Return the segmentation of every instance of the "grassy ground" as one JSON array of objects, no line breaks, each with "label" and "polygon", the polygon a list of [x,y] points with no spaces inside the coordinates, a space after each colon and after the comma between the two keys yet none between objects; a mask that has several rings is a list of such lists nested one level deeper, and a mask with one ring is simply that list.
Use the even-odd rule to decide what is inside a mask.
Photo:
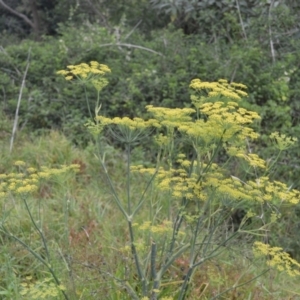
[{"label": "grassy ground", "polygon": [[[120,280],[134,282],[136,278],[132,256],[125,248],[129,241],[127,224],[114,202],[102,169],[91,145],[83,150],[76,148],[61,134],[53,131],[41,137],[33,137],[29,135],[18,136],[13,152],[9,154],[9,134],[3,134],[1,141],[0,173],[9,173],[14,170],[13,162],[17,160],[25,161],[28,166],[37,167],[41,166],[54,167],[61,164],[78,164],[81,170],[75,175],[67,175],[42,183],[36,193],[26,199],[35,222],[42,230],[47,242],[52,268],[64,287],[69,299],[132,299],[120,285]],[[255,280],[251,280],[266,269],[263,261],[254,260],[252,256],[250,246],[238,241],[216,257],[199,267],[192,278],[191,288],[188,299],[231,299],[300,299],[299,279],[289,277],[285,274],[272,270]],[[43,258],[46,256],[41,237],[35,229],[22,199],[12,198],[0,200],[1,210],[1,224],[5,226],[11,234],[25,243],[27,248],[2,230],[0,234],[0,299],[64,299],[63,294],[53,291],[53,280],[49,271],[28,249],[28,247]],[[125,200],[125,160],[123,155],[111,147],[105,145],[107,154],[106,161],[113,180],[116,184],[116,190]],[[146,203],[134,221],[140,224],[149,218],[149,214],[155,214],[161,218],[172,213],[172,204],[168,205],[164,195],[156,195],[151,198],[152,203]],[[166,275],[164,286],[170,293],[174,292],[182,280],[188,265],[187,257],[183,254],[181,258],[177,259]],[[137,175],[132,180],[131,190],[133,201],[137,201],[143,187],[146,183],[145,179]],[[145,237],[141,233],[140,240]],[[27,288],[27,294],[22,294]]]}]

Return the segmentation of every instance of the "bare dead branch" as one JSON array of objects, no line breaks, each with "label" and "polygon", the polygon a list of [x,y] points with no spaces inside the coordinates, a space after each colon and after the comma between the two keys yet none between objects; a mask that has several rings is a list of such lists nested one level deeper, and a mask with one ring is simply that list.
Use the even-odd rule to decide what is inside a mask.
[{"label": "bare dead branch", "polygon": [[27,62],[25,70],[23,77],[21,86],[18,99],[14,122],[13,127],[12,134],[10,142],[10,153],[12,152],[14,140],[17,129],[18,118],[22,95],[23,89],[25,85],[25,81],[29,67],[30,63],[31,48],[29,48],[28,53]]},{"label": "bare dead branch", "polygon": [[270,43],[270,47],[273,64],[275,61],[275,56],[276,56],[275,52],[274,45],[272,37],[271,18],[272,20],[271,11],[272,9],[274,4],[274,0],[272,0],[269,7],[268,16],[268,27]]},{"label": "bare dead branch", "polygon": [[132,44],[124,43],[111,43],[107,44],[104,44],[99,46],[99,47],[103,47],[114,46],[120,47],[135,48],[147,51],[161,56],[165,56],[164,55],[154,50],[141,46]]},{"label": "bare dead branch", "polygon": [[247,35],[245,29],[244,23],[242,17],[240,9],[240,6],[238,0],[236,0],[236,2],[238,13],[239,18],[243,34],[245,39],[247,40]]},{"label": "bare dead branch", "polygon": [[13,9],[5,3],[4,2],[3,0],[0,0],[0,5],[9,12],[14,15],[22,19],[29,25],[34,29],[35,29],[35,24],[25,15]]}]

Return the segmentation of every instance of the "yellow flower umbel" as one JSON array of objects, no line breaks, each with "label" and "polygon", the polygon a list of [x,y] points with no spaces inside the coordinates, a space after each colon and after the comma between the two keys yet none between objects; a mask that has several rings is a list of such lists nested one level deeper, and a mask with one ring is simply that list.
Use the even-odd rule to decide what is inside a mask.
[{"label": "yellow flower umbel", "polygon": [[89,129],[93,132],[99,133],[106,127],[107,127],[112,136],[119,141],[128,144],[136,142],[142,138],[147,134],[149,128],[154,127],[160,127],[159,123],[154,119],[145,120],[141,118],[135,118],[131,119],[127,117],[121,118],[117,117],[113,118],[109,118],[102,116],[98,116],[94,119],[96,119],[97,124],[89,124]]},{"label": "yellow flower umbel", "polygon": [[261,177],[256,179],[256,181],[248,181],[245,187],[249,196],[254,200],[258,202],[271,202],[276,205],[283,204],[298,204],[300,199],[300,191],[293,189],[288,188],[287,185],[278,181],[272,181],[267,177]]},{"label": "yellow flower umbel", "polygon": [[185,132],[190,137],[208,145],[218,140],[222,139],[223,143],[229,143],[230,146],[244,144],[246,138],[255,139],[259,136],[253,129],[246,126],[253,123],[253,121],[260,118],[258,114],[254,112],[247,111],[243,108],[239,108],[237,103],[231,102],[226,103],[222,102],[217,102],[213,103],[209,102],[200,106],[200,110],[203,115],[206,116],[206,119],[199,119],[194,122],[184,123],[179,126],[179,130]]},{"label": "yellow flower umbel", "polygon": [[297,138],[293,137],[289,137],[283,134],[281,134],[277,132],[273,132],[270,136],[270,138],[274,143],[276,147],[279,151],[282,151],[286,150],[291,147],[297,142]]},{"label": "yellow flower umbel", "polygon": [[143,168],[143,166],[134,166],[130,169],[134,172],[139,172],[143,174],[153,175],[157,171],[157,174],[155,178],[155,182],[158,189],[163,192],[169,192],[176,199],[180,199],[184,197],[191,200],[195,198],[195,192],[197,189],[197,174],[193,172],[190,176],[187,170],[191,162],[182,155],[178,155],[177,163],[179,163],[181,167],[176,169],[171,167],[166,170],[162,167],[159,167],[158,170],[154,168]]},{"label": "yellow flower umbel", "polygon": [[196,112],[195,109],[189,108],[173,108],[159,107],[154,107],[151,105],[146,106],[147,111],[151,113],[158,122],[159,126],[162,130],[156,137],[155,140],[156,142],[161,148],[168,149],[169,154],[172,153],[174,146],[173,141],[174,143],[174,137],[175,129],[180,127],[184,125],[189,126],[193,123],[191,115]]},{"label": "yellow flower umbel", "polygon": [[46,179],[52,178],[55,176],[71,171],[79,172],[79,166],[75,164],[68,166],[63,165],[57,168],[48,168],[42,166],[40,170],[30,167],[26,167],[26,163],[22,161],[17,161],[13,164],[18,168],[18,171],[7,174],[0,174],[0,199],[6,197],[10,195],[24,195],[33,193],[38,190],[38,186],[40,181]]},{"label": "yellow flower umbel", "polygon": [[127,117],[122,118],[116,117],[111,119],[103,116],[97,116],[96,118],[102,126],[104,126],[112,124],[127,127],[131,130],[141,129],[145,129],[148,128],[152,126],[159,127],[159,123],[154,119],[146,120],[144,120],[140,118],[135,118],[131,119]]},{"label": "yellow flower umbel", "polygon": [[[52,279],[53,278],[47,278],[43,280],[39,280],[33,283],[29,282],[25,282],[21,284],[22,288],[21,292],[20,290],[20,296],[24,296],[28,299],[58,299],[60,292],[65,290],[66,289],[64,286],[55,284]],[[29,281],[33,278],[30,277],[26,277],[27,281]]]},{"label": "yellow flower umbel", "polygon": [[154,107],[151,105],[147,105],[149,106],[146,106],[147,111],[153,114],[155,119],[163,126],[167,127],[168,128],[173,128],[178,127],[186,123],[189,123],[192,119],[190,115],[196,112],[194,109],[190,108],[185,108],[181,109],[177,108],[171,109],[173,108],[159,107]]},{"label": "yellow flower umbel", "polygon": [[293,277],[298,276],[300,275],[300,265],[296,260],[292,259],[288,253],[284,252],[282,248],[278,247],[271,247],[270,245],[259,242],[255,242],[253,246],[253,252],[256,257],[260,257],[264,256],[268,258],[267,265],[271,267],[273,267],[280,271],[286,272],[289,276]]},{"label": "yellow flower umbel", "polygon": [[189,86],[195,93],[191,96],[191,100],[197,111],[197,119],[189,124],[183,124],[178,128],[180,132],[185,132],[192,140],[195,148],[215,149],[217,143],[221,143],[229,156],[242,158],[252,167],[266,168],[266,164],[264,160],[260,159],[257,155],[247,153],[245,146],[245,141],[258,138],[259,134],[254,131],[250,126],[255,121],[261,118],[256,112],[250,111],[240,107],[239,103],[242,98],[247,96],[247,92],[243,91],[247,88],[245,85],[237,83],[229,83],[225,80],[221,79],[217,82],[203,82],[199,79],[194,79]]},{"label": "yellow flower umbel", "polygon": [[76,79],[80,82],[82,83],[86,83],[90,81],[96,89],[98,91],[99,91],[108,84],[108,82],[103,76],[111,72],[111,71],[108,66],[99,63],[95,61],[91,61],[90,64],[82,63],[78,65],[71,65],[67,66],[67,70],[61,70],[56,73],[64,76],[66,80],[71,80]]},{"label": "yellow flower umbel", "polygon": [[207,101],[207,98],[212,98],[216,99],[221,100],[225,98],[237,101],[241,100],[242,97],[246,97],[247,93],[244,90],[248,88],[244,85],[239,83],[228,83],[228,81],[224,79],[221,79],[217,82],[204,82],[199,79],[195,79],[191,81],[190,88],[197,92],[203,91],[208,95],[205,97],[198,97],[194,95],[191,98],[193,104],[198,108],[202,104],[204,100]]},{"label": "yellow flower umbel", "polygon": [[[82,63],[78,65],[71,65],[67,66],[67,70],[61,70],[56,73],[64,76],[66,80],[74,80],[84,85],[85,93],[87,92],[85,86],[90,82],[97,91],[97,98],[95,108],[95,115],[97,116],[101,108],[100,98],[99,95],[101,90],[108,84],[108,80],[104,76],[111,71],[107,65],[100,64],[96,61],[91,61],[90,64]],[[90,107],[89,101],[86,94],[86,98],[87,105],[91,119],[93,118]]]}]

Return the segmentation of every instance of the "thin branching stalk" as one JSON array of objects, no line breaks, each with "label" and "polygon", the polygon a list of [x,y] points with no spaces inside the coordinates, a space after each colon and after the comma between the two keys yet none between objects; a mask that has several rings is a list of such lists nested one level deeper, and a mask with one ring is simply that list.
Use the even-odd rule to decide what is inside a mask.
[{"label": "thin branching stalk", "polygon": [[[52,276],[57,286],[59,287],[61,284],[60,280],[57,277],[53,269],[52,268],[50,263],[49,263],[44,259],[35,251],[28,246],[27,244],[17,237],[10,233],[9,232],[3,225],[1,225],[2,229],[2,232],[9,237],[15,240],[20,244],[29,252],[38,260],[48,269]],[[68,300],[69,300],[69,298],[65,292],[61,289],[59,289],[62,293],[65,299]]]},{"label": "thin branching stalk", "polygon": [[184,218],[183,215],[185,206],[178,211],[175,222],[174,223],[172,234],[172,237],[167,255],[166,262],[168,261],[173,251],[178,234],[180,228]]},{"label": "thin branching stalk", "polygon": [[262,176],[266,176],[278,162],[279,159],[283,151],[281,150],[280,150],[277,155],[276,157],[268,168],[265,172],[266,173]]},{"label": "thin branching stalk", "polygon": [[[196,243],[199,233],[200,227],[201,229],[201,224],[203,224],[204,216],[203,214],[202,216],[198,218],[195,230],[194,231],[192,241],[190,248],[189,268],[183,282],[181,286],[180,294],[178,298],[178,299],[182,300],[185,299],[187,291],[188,291],[189,283],[193,273],[197,265],[196,262],[198,255],[199,257],[199,252],[201,249],[208,235],[204,236],[202,243],[198,246],[200,246],[199,248]],[[206,257],[208,258],[201,259],[200,262],[203,263],[210,257]],[[213,231],[210,235],[210,239],[213,235]],[[196,254],[196,245],[198,249]],[[209,240],[208,243],[209,245]]]},{"label": "thin branching stalk", "polygon": [[125,289],[131,298],[131,299],[135,300],[139,300],[140,299],[137,294],[136,292],[129,283],[128,281],[121,280],[120,278],[116,277],[110,273],[102,271],[100,272],[113,279],[114,283],[116,283],[121,289]]},{"label": "thin branching stalk", "polygon": [[[222,247],[225,247],[226,243],[230,240],[234,238],[238,233],[239,232],[236,232],[234,233],[229,237],[221,243],[213,250],[212,250],[210,254],[206,259],[206,260],[215,256],[219,255],[219,254],[218,250]],[[203,263],[201,260],[200,262],[199,262],[193,265],[196,266],[197,266]]]},{"label": "thin branching stalk", "polygon": [[[205,256],[208,251],[208,247],[213,243],[211,242],[213,237],[214,237],[215,231],[220,227],[221,223],[221,221],[223,221],[224,220],[220,214],[220,216],[217,221],[216,225],[211,228],[208,235],[207,234],[208,238],[208,242],[207,240],[205,249],[203,249],[203,253]],[[210,220],[212,215],[209,216],[209,222]]]},{"label": "thin branching stalk", "polygon": [[155,242],[153,241],[152,240],[151,247],[151,256],[150,260],[151,264],[151,278],[152,280],[156,278],[156,262],[157,250],[157,246]]},{"label": "thin branching stalk", "polygon": [[239,18],[243,34],[246,41],[248,40],[247,35],[246,33],[244,24],[241,13],[239,2],[240,1],[236,0],[236,2],[238,13]]},{"label": "thin branching stalk", "polygon": [[132,34],[138,26],[142,23],[142,19],[137,22],[137,23],[129,33],[125,36],[124,40],[127,40]]},{"label": "thin branching stalk", "polygon": [[226,128],[223,132],[223,133],[212,156],[207,165],[203,171],[199,176],[196,182],[198,184],[209,169],[211,166],[218,152],[222,145],[223,141],[223,137],[226,131]]},{"label": "thin branching stalk", "polygon": [[146,187],[143,192],[141,197],[138,203],[133,211],[131,216],[133,217],[139,210],[142,206],[143,202],[144,204],[145,199],[145,195],[154,179],[157,174],[157,170],[152,176],[148,182]]},{"label": "thin branching stalk", "polygon": [[126,146],[127,158],[127,170],[126,174],[127,180],[126,184],[127,186],[127,210],[128,208],[127,212],[130,216],[131,214],[131,202],[130,185],[130,176],[131,172],[130,171],[131,159],[130,150],[131,152],[130,144],[129,142]]},{"label": "thin branching stalk", "polygon": [[115,46],[120,47],[135,48],[147,51],[164,57],[164,55],[156,51],[152,50],[152,49],[137,45],[126,43],[110,43],[106,44],[103,44],[98,47],[102,47]]},{"label": "thin branching stalk", "polygon": [[132,222],[130,221],[128,221],[129,233],[130,234],[131,250],[135,263],[139,279],[142,284],[142,289],[143,295],[146,295],[147,293],[146,281],[145,276],[142,270],[138,255],[137,250],[135,246],[133,229],[132,226]]},{"label": "thin branching stalk", "polygon": [[190,243],[187,243],[181,247],[166,261],[157,274],[157,277],[154,283],[157,284],[157,287],[154,287],[158,289],[160,284],[160,281],[163,275],[169,268],[179,256],[185,252],[190,246]]},{"label": "thin branching stalk", "polygon": [[274,46],[273,40],[272,37],[273,33],[272,35],[271,21],[272,17],[271,16],[271,11],[273,7],[274,3],[274,0],[272,0],[269,7],[268,16],[268,24],[269,38],[271,54],[272,58],[272,62],[275,63],[276,57]]},{"label": "thin branching stalk", "polygon": [[99,147],[99,143],[97,143],[98,150],[99,156],[100,154],[99,160],[109,184],[111,191],[114,197],[116,203],[120,210],[126,218],[128,221],[129,217],[122,204],[117,194],[111,179],[109,175],[104,161],[101,157],[101,152]]},{"label": "thin branching stalk", "polygon": [[[218,250],[221,248],[219,247],[225,246],[226,243],[236,235],[236,233],[235,233],[227,239],[215,249],[211,251],[211,253],[198,261],[197,263],[196,260],[196,255],[194,262],[190,266],[188,270],[183,283],[181,287],[181,290],[178,300],[184,300],[187,292],[190,279],[193,273],[196,268],[197,267],[202,264],[206,261],[210,259],[219,255],[220,253]],[[235,286],[238,287],[240,286]]]},{"label": "thin branching stalk", "polygon": [[85,97],[87,105],[90,118],[93,119],[93,118],[90,107],[88,96],[86,88],[86,85],[84,85],[84,89]]},{"label": "thin branching stalk", "polygon": [[197,225],[194,231],[192,242],[190,247],[191,247],[190,253],[189,268],[187,273],[185,276],[183,284],[181,286],[181,290],[180,294],[178,298],[179,300],[184,299],[188,288],[189,282],[195,268],[194,265],[195,260],[197,256],[197,254],[195,254],[195,250],[196,242],[198,235],[201,222],[202,224],[202,219],[200,218],[198,218]]},{"label": "thin branching stalk", "polygon": [[108,171],[105,165],[106,164],[102,162],[100,158],[101,163],[103,168],[108,181],[112,192],[114,196],[115,201],[121,211],[126,218],[128,219],[129,217],[122,205],[120,200],[115,190],[110,177],[108,173]]},{"label": "thin branching stalk", "polygon": [[185,299],[188,289],[189,285],[189,282],[193,272],[194,272],[194,266],[191,266],[188,270],[187,274],[185,276],[184,282],[182,283],[180,293],[178,297],[178,300],[182,300]]},{"label": "thin branching stalk", "polygon": [[51,262],[46,240],[44,235],[43,233],[37,225],[32,215],[27,202],[25,197],[22,197],[27,211],[29,215],[31,221],[41,238],[44,248],[45,249],[47,258],[49,263]]},{"label": "thin branching stalk", "polygon": [[222,295],[230,291],[231,290],[236,289],[242,286],[246,285],[251,282],[256,280],[256,279],[260,277],[266,273],[270,271],[270,269],[267,269],[261,273],[253,278],[249,280],[238,285],[234,285],[234,286],[225,290],[224,292],[220,293],[214,297],[210,299],[212,300],[217,299]]},{"label": "thin branching stalk", "polygon": [[130,143],[126,143],[127,159],[127,175],[126,173],[127,181],[127,206],[128,204],[127,209],[128,209],[127,214],[131,217],[127,218],[129,229],[131,245],[131,248],[135,263],[138,274],[139,279],[142,283],[142,287],[143,295],[147,295],[146,281],[145,276],[142,270],[138,255],[137,250],[134,243],[134,235],[132,226],[131,205],[130,184],[130,174],[131,155],[130,151],[131,151],[130,147]]},{"label": "thin branching stalk", "polygon": [[102,104],[100,102],[100,91],[102,90],[97,90],[97,99],[95,109],[95,117],[97,117],[101,108]]},{"label": "thin branching stalk", "polygon": [[131,299],[135,300],[139,300],[140,299],[133,288],[131,286],[128,282],[125,282],[121,281],[118,279],[114,277],[117,282],[117,283],[120,287],[125,289],[131,298]]},{"label": "thin branching stalk", "polygon": [[[202,264],[206,261],[220,254],[219,250],[221,246],[225,245],[227,242],[235,236],[235,234],[234,234],[230,237],[220,245],[216,249],[212,250],[210,254],[206,256],[204,253],[204,258],[200,259],[197,263],[196,260],[198,256],[199,255],[195,255],[193,261],[190,262],[190,266],[188,270],[184,280],[181,286],[180,294],[178,298],[178,300],[184,300],[186,296],[191,278],[193,273],[196,268],[197,267]],[[211,238],[213,235],[213,233],[211,233],[210,236]]]}]

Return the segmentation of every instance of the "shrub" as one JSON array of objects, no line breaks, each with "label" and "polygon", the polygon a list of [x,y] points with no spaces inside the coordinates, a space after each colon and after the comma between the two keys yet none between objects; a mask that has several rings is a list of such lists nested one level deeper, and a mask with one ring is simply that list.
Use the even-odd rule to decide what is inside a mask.
[{"label": "shrub", "polygon": [[[250,127],[254,121],[260,119],[259,115],[240,106],[239,101],[247,95],[244,84],[228,83],[225,79],[214,82],[204,82],[195,78],[189,86],[196,92],[190,97],[194,108],[173,108],[146,106],[148,113],[153,116],[148,119],[121,117],[109,118],[98,114],[100,110],[96,107],[95,123],[90,121],[87,126],[95,137],[105,132],[124,146],[126,155],[126,200],[119,194],[107,170],[104,153],[100,146],[98,155],[116,204],[128,224],[129,241],[120,252],[128,259],[132,256],[133,263],[126,266],[128,272],[118,274],[117,281],[119,288],[133,299],[155,299],[166,296],[177,299],[185,299],[191,292],[192,279],[197,268],[229,248],[242,251],[242,244],[235,248],[233,241],[237,239],[239,234],[246,235],[250,240],[242,242],[246,247],[254,241],[254,251],[257,256],[272,256],[268,265],[293,276],[299,276],[299,263],[284,252],[282,248],[271,247],[266,243],[271,235],[268,231],[279,221],[281,206],[291,207],[299,203],[300,191],[289,189],[286,184],[271,180],[268,175],[277,160],[266,162],[251,151],[251,141],[257,139],[259,135]],[[148,168],[143,165],[131,165],[131,150],[153,131],[153,141],[157,146],[157,158],[155,166]],[[69,67],[72,71],[58,71],[69,79],[69,74],[76,75],[75,82],[91,76],[92,80],[103,80],[101,76],[95,79],[92,67],[97,62],[92,62],[83,69],[82,64]],[[131,182],[135,172],[145,177],[148,182],[136,199],[131,196]],[[292,146],[298,140],[274,132],[270,138],[274,139],[280,152]],[[186,261],[186,269],[182,280],[178,283],[169,271],[171,267],[178,260]],[[147,204],[147,197],[151,204],[148,218],[141,224],[135,222],[136,216]],[[237,176],[232,167],[236,164],[244,166],[245,174],[241,174],[241,167]],[[185,153],[182,144],[191,146],[192,154]],[[165,286],[165,281],[176,288],[172,290]],[[153,184],[154,188],[149,195],[148,190]],[[156,205],[153,198],[161,200]],[[256,232],[260,232],[259,237],[255,238]],[[222,159],[217,159],[221,155],[226,157]],[[228,292],[229,288],[220,294]]]}]

